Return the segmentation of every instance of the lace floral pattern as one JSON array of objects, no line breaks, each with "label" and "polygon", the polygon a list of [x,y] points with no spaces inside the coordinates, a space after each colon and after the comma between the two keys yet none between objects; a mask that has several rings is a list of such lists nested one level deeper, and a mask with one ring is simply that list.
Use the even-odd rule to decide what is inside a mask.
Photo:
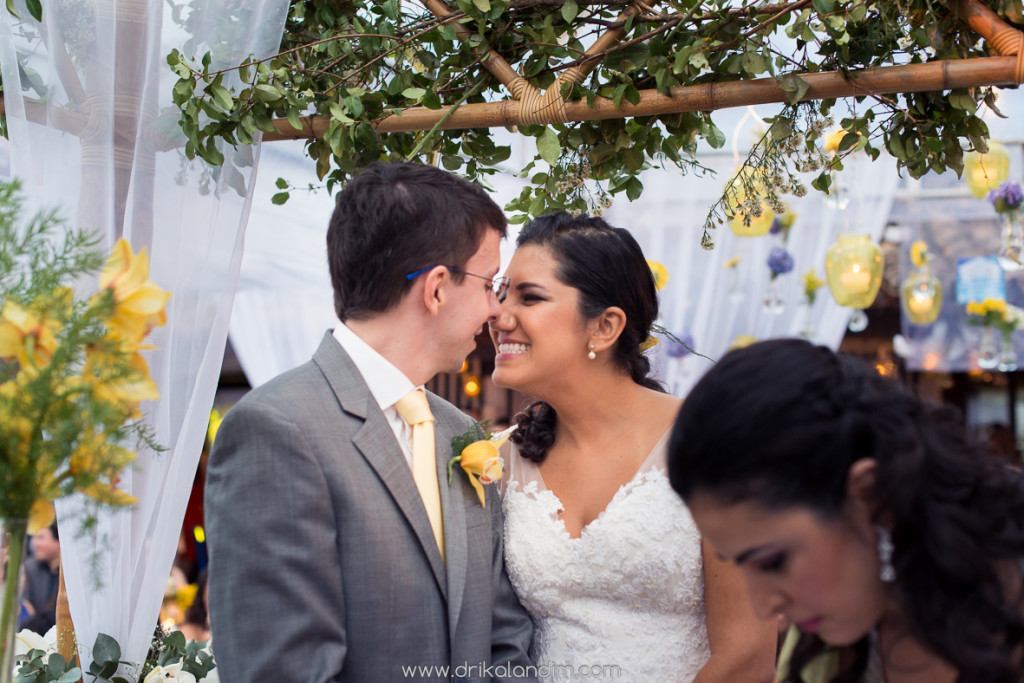
[{"label": "lace floral pattern", "polygon": [[554,493],[543,488],[541,480],[523,481],[515,475],[531,465],[515,454],[504,499],[506,566],[517,595],[534,620],[536,630],[531,655],[536,663],[549,669],[546,681],[573,680],[567,668],[619,666],[618,672],[605,670],[604,675],[619,682],[691,681],[710,656],[704,616],[703,572],[700,535],[686,507],[671,488],[664,471],[664,442],[632,480],[619,489],[605,510],[583,530],[579,539],[571,538],[559,515],[562,505]]}]

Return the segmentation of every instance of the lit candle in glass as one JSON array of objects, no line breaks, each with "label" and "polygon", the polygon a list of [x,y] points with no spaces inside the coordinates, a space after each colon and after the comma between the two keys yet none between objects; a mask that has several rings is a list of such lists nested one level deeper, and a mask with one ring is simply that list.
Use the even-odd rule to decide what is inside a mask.
[{"label": "lit candle in glass", "polygon": [[922,296],[915,293],[910,296],[907,300],[907,305],[912,313],[923,318],[929,314],[934,304],[934,297],[930,296]]},{"label": "lit candle in glass", "polygon": [[863,294],[869,291],[871,287],[871,275],[869,271],[861,268],[860,263],[854,263],[850,270],[845,271],[840,274],[840,281],[843,288],[851,295]]}]

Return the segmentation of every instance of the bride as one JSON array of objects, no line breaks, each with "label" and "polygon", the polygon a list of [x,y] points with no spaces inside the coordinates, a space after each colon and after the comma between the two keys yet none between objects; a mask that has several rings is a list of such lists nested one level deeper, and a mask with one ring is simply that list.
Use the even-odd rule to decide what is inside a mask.
[{"label": "bride", "polygon": [[544,681],[564,680],[600,671],[617,681],[656,681],[762,683],[773,678],[776,624],[755,618],[738,571],[721,562],[704,544],[687,509],[671,489],[665,473],[667,437],[681,403],[649,376],[649,363],[640,350],[659,307],[653,277],[639,246],[627,230],[611,227],[601,218],[559,212],[533,220],[522,230],[508,271],[512,287],[489,331],[497,350],[494,383],[541,398],[519,417],[504,477],[505,558],[512,585],[536,624],[531,653]]}]

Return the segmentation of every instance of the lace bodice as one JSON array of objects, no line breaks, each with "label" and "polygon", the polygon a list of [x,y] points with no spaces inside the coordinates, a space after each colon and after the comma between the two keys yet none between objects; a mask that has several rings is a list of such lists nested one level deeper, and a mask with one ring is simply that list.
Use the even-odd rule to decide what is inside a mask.
[{"label": "lace bodice", "polygon": [[621,683],[690,682],[710,656],[704,615],[703,568],[700,535],[687,509],[669,485],[665,472],[668,436],[667,432],[630,482],[621,487],[603,512],[582,530],[580,538],[572,539],[560,517],[561,503],[552,491],[545,489],[538,467],[512,450],[506,470],[504,503],[505,521],[505,558],[510,579],[521,601],[532,617],[536,628],[531,653],[546,681],[574,680],[565,667],[586,668],[591,675],[603,666],[619,666],[621,674],[605,668],[601,676]]}]

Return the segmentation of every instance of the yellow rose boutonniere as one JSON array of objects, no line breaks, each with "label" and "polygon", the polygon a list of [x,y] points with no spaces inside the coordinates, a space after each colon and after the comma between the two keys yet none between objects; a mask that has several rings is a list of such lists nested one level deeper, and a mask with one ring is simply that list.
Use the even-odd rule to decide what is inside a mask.
[{"label": "yellow rose boutonniere", "polygon": [[482,506],[486,507],[483,485],[497,482],[503,476],[503,464],[498,450],[516,428],[516,425],[497,434],[492,434],[487,428],[489,420],[476,423],[466,432],[452,438],[453,457],[448,460],[448,482],[450,486],[453,479],[453,467],[457,462],[465,472],[476,492]]}]

